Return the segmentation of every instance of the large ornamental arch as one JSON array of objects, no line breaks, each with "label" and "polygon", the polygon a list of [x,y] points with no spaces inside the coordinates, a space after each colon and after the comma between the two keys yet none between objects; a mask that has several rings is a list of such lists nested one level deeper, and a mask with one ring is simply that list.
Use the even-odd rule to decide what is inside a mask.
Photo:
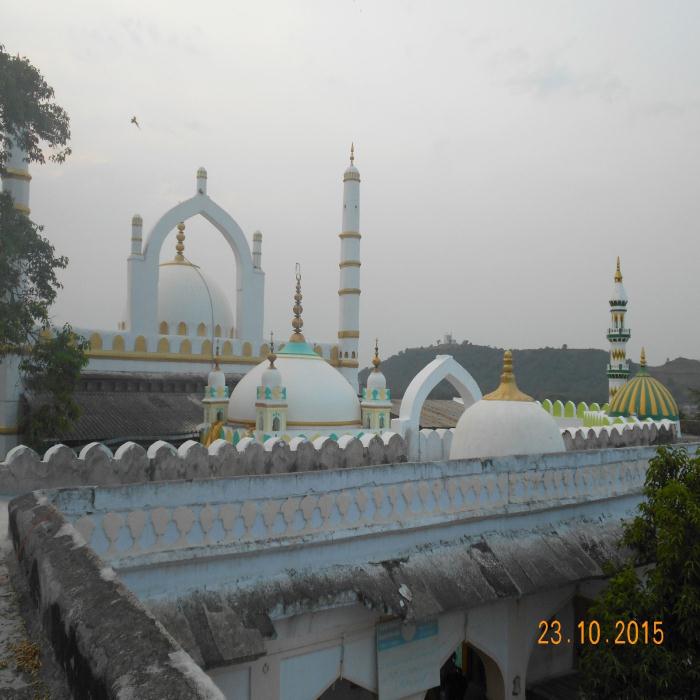
[{"label": "large ornamental arch", "polygon": [[173,207],[161,216],[149,233],[141,255],[130,255],[128,267],[128,293],[129,325],[132,332],[153,334],[158,328],[157,310],[159,265],[161,249],[168,234],[180,223],[200,215],[219,231],[231,248],[235,262],[236,296],[235,320],[238,337],[259,341],[263,336],[264,273],[254,266],[250,247],[242,230],[235,220],[206,194],[206,186],[199,175],[197,195]]},{"label": "large ornamental arch", "polygon": [[393,427],[404,436],[408,443],[410,460],[420,460],[420,443],[418,436],[420,425],[420,417],[423,406],[430,393],[441,381],[446,380],[455,388],[464,402],[465,409],[482,398],[482,394],[480,388],[469,372],[450,355],[439,355],[415,376],[405,391],[400,407],[399,418],[393,422]]}]

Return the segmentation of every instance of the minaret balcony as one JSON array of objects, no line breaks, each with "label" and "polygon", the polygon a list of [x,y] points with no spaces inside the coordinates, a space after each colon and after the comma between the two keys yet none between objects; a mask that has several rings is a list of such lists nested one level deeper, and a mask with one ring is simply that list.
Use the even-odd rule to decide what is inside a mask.
[{"label": "minaret balcony", "polygon": [[623,328],[609,328],[606,336],[609,341],[625,341],[629,340],[631,333],[629,329]]}]

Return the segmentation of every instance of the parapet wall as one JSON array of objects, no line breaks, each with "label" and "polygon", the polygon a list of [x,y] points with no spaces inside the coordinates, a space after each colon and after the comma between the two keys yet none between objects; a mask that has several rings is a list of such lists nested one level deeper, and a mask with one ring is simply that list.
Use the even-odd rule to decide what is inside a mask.
[{"label": "parapet wall", "polygon": [[[572,427],[560,429],[567,451],[580,450],[602,449],[610,447],[623,447],[665,444],[675,441],[677,437],[676,424],[672,421],[665,420],[656,422],[621,423],[590,428],[584,427]],[[449,429],[421,429],[418,434],[418,450],[414,453],[414,445],[409,445],[409,460],[434,461],[449,459],[451,445],[455,428]]]},{"label": "parapet wall", "polygon": [[196,441],[187,441],[177,449],[165,441],[154,442],[147,450],[133,442],[125,443],[114,453],[102,443],[92,443],[83,448],[79,455],[65,445],[54,445],[41,457],[28,446],[17,446],[8,453],[5,461],[0,463],[0,493],[22,493],[41,488],[84,485],[114,485],[144,482],[313,471],[403,462],[407,461],[406,442],[398,434],[386,432],[379,436],[367,434],[359,438],[343,435],[337,442],[324,436],[312,442],[301,438],[294,438],[289,443],[273,438],[262,445],[251,438],[245,438],[235,446],[223,440],[216,440],[208,449]]},{"label": "parapet wall", "polygon": [[[158,700],[162,698],[200,698],[204,700],[223,700],[223,696],[210,679],[164,628],[117,578],[113,569],[105,565],[58,510],[37,494],[25,494],[10,503],[10,529],[19,569],[25,580],[31,600],[75,698],[86,698]],[[126,646],[124,640],[126,629],[129,634]]]}]

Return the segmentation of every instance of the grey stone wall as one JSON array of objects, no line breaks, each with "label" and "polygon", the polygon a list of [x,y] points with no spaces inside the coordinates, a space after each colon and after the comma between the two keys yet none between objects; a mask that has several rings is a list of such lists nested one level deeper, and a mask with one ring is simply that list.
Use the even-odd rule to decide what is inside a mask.
[{"label": "grey stone wall", "polygon": [[12,449],[0,466],[0,493],[24,493],[31,490],[61,486],[94,485],[114,485],[132,483],[312,471],[405,462],[407,453],[405,441],[398,434],[387,432],[379,436],[368,434],[359,439],[349,436],[341,437],[338,442],[328,438],[319,438],[312,442],[296,438],[289,443],[273,438],[263,445],[250,438],[243,439],[235,446],[223,440],[217,440],[208,448],[190,439],[177,449],[165,441],[157,441],[146,449],[133,442],[125,443],[114,453],[102,443],[92,443],[83,448],[79,455],[65,445],[54,445],[41,457],[28,446],[18,446]]},{"label": "grey stone wall", "polygon": [[138,698],[142,700],[161,700],[165,698],[200,698],[204,700],[223,700],[223,696],[210,679],[164,628],[116,578],[115,572],[101,561],[77,532],[47,500],[34,494],[26,494],[10,502],[10,529],[19,570],[26,582],[30,596],[58,661],[63,668],[74,698],[98,699]]}]

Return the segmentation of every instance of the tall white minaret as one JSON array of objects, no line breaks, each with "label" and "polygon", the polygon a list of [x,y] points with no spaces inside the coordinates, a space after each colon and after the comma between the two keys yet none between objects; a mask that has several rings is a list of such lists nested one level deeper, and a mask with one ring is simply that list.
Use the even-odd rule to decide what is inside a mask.
[{"label": "tall white minaret", "polygon": [[8,193],[14,198],[14,208],[28,215],[30,212],[29,205],[29,200],[31,176],[28,169],[28,164],[25,158],[25,152],[17,146],[13,144],[10,150],[9,158],[1,172],[2,180],[2,191]]},{"label": "tall white minaret", "polygon": [[351,144],[350,164],[344,173],[342,228],[339,237],[341,241],[339,296],[339,327],[338,334],[339,370],[359,394],[358,369],[360,279],[360,245],[361,235],[359,231],[360,175],[354,164],[354,144]]},{"label": "tall white minaret", "polygon": [[609,302],[611,317],[611,321],[607,336],[610,346],[609,362],[607,368],[607,373],[609,384],[609,402],[611,402],[619,388],[625,384],[630,374],[629,362],[626,355],[626,346],[630,336],[630,331],[625,325],[625,316],[627,308],[628,300],[623,284],[619,257],[618,255],[612,297]]}]

